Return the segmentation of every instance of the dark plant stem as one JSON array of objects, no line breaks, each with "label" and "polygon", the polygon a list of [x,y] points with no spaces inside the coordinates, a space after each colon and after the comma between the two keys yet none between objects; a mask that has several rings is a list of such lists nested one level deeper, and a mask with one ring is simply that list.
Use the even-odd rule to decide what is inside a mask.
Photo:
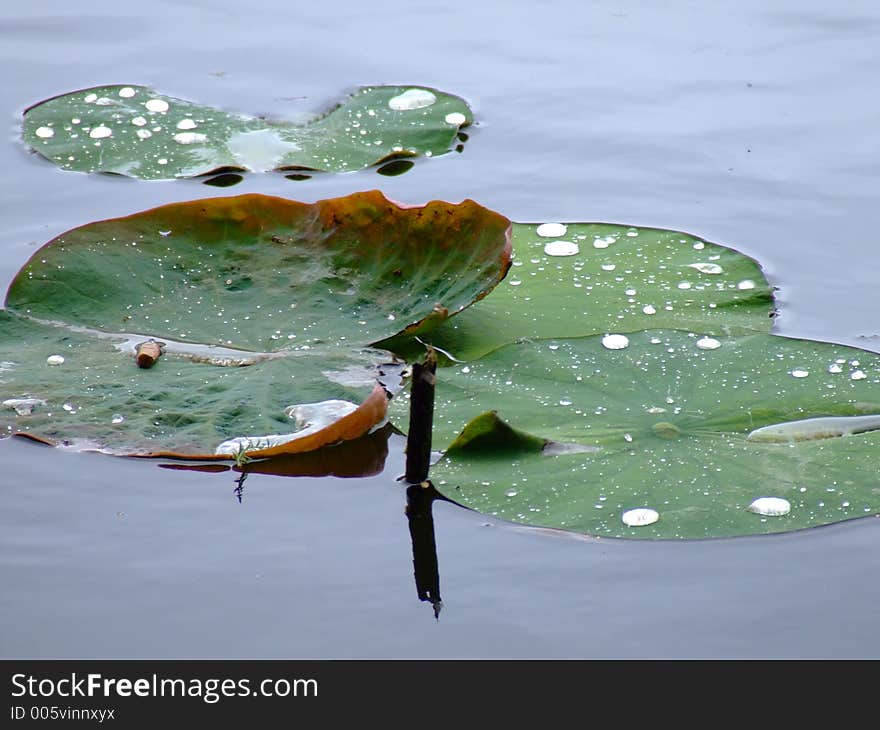
[{"label": "dark plant stem", "polygon": [[405,480],[411,484],[419,484],[427,479],[430,464],[437,357],[434,349],[429,347],[423,363],[413,364],[411,392],[410,419],[406,450],[406,467]]}]

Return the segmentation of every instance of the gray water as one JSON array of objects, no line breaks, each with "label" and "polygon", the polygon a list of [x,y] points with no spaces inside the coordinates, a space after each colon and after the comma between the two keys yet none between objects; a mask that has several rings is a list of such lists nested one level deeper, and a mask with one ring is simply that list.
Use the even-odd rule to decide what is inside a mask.
[{"label": "gray water", "polygon": [[[742,0],[737,3],[615,0],[443,4],[436,2],[161,0],[140,3],[34,0],[4,6],[0,50],[5,79],[0,95],[8,130],[0,151],[3,221],[0,227],[0,290],[38,246],[71,227],[177,200],[256,191],[310,201],[376,187],[403,203],[471,198],[518,221],[596,220],[685,230],[759,258],[779,292],[778,333],[879,349],[877,311],[880,126],[880,6],[871,0],[831,3],[808,0]],[[54,450],[15,440],[0,440],[0,582],[0,657],[879,657],[880,523],[875,517],[789,535],[672,544],[581,539],[502,524],[449,504],[434,507],[444,609],[438,622],[416,595],[402,486],[401,438],[394,436],[385,472],[365,479],[249,477],[239,504],[231,475],[160,470],[155,463]],[[63,172],[27,152],[18,141],[19,113],[29,105],[57,93],[107,83],[146,84],[168,94],[236,110],[288,118],[324,109],[357,85],[396,83],[435,86],[469,100],[479,122],[463,152],[419,162],[409,173],[389,179],[370,170],[294,183],[279,175],[253,175],[227,191],[190,181],[151,183]]]}]

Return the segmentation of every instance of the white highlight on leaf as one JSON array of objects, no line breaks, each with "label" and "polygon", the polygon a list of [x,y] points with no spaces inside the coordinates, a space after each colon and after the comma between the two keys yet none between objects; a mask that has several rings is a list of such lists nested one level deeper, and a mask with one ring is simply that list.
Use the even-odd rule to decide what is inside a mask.
[{"label": "white highlight on leaf", "polygon": [[388,103],[389,108],[395,111],[404,111],[415,110],[433,105],[436,100],[436,95],[425,89],[412,88],[390,99]]},{"label": "white highlight on leaf", "polygon": [[240,436],[223,442],[215,449],[215,453],[233,455],[276,447],[316,433],[355,411],[358,407],[356,404],[342,400],[328,400],[323,402],[291,405],[284,409],[285,414],[294,421],[298,430],[288,434],[275,434],[260,436]]},{"label": "white highlight on leaf", "polygon": [[560,237],[565,235],[567,231],[567,226],[560,223],[543,223],[537,227],[536,232],[537,236],[555,238]]},{"label": "white highlight on leaf", "polygon": [[791,508],[791,504],[788,500],[777,497],[761,497],[754,500],[747,508],[748,511],[765,516],[782,516],[789,513]]},{"label": "white highlight on leaf", "polygon": [[660,515],[656,510],[642,507],[628,510],[623,513],[621,517],[622,522],[628,526],[633,527],[640,527],[649,525],[658,522]]}]

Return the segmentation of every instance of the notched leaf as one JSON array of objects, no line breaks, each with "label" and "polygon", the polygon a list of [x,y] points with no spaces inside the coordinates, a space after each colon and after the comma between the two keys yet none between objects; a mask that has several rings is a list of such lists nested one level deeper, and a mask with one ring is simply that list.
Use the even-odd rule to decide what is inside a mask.
[{"label": "notched leaf", "polygon": [[208,173],[307,170],[338,172],[357,170],[397,157],[442,155],[454,147],[459,129],[473,122],[472,112],[462,99],[432,88],[388,86],[364,87],[326,114],[299,124],[228,112],[162,94],[143,86],[113,85],[85,89],[50,98],[24,111],[23,138],[31,148],[63,169],[85,172],[101,172],[153,180],[200,176]]},{"label": "notched leaf", "polygon": [[[651,330],[642,332],[528,342],[503,347],[480,359],[438,372],[437,399],[445,405],[434,435],[438,443],[451,443],[445,457],[434,466],[433,479],[465,506],[516,522],[604,536],[643,538],[700,538],[783,532],[880,513],[876,454],[880,444],[880,355],[844,346],[759,334],[737,337],[710,337],[674,330]],[[508,423],[491,412],[469,417],[495,407]],[[524,432],[538,443],[521,442]],[[539,450],[540,440],[554,442]]]}]

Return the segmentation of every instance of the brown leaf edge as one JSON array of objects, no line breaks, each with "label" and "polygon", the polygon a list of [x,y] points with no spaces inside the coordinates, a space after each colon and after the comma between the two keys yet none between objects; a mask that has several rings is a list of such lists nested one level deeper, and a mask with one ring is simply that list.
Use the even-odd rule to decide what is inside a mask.
[{"label": "brown leaf edge", "polygon": [[[303,438],[295,439],[271,448],[244,452],[244,456],[254,460],[308,452],[329,445],[356,439],[366,434],[375,426],[383,422],[386,418],[389,395],[383,386],[377,383],[371,393],[356,410],[322,429]],[[234,461],[236,457],[226,454],[186,454],[170,451],[156,451],[114,455],[133,458],[164,458],[188,461]],[[55,446],[60,442],[54,442],[27,432],[14,432],[12,436],[20,437],[50,446]]]},{"label": "brown leaf edge", "polygon": [[457,203],[435,200],[422,204],[405,204],[389,199],[379,190],[368,190],[309,203],[257,193],[199,199],[165,204],[124,216],[93,221],[60,234],[41,246],[21,268],[7,289],[5,306],[14,312],[17,284],[22,272],[35,262],[54,252],[54,248],[77,234],[102,226],[108,226],[108,237],[114,226],[156,219],[163,225],[185,229],[198,229],[202,236],[219,235],[230,222],[239,228],[238,235],[258,237],[264,229],[266,221],[297,221],[307,224],[311,221],[332,235],[345,230],[359,230],[364,247],[377,249],[389,245],[390,233],[398,226],[404,227],[412,234],[401,243],[417,249],[434,229],[441,231],[431,243],[453,258],[456,253],[455,244],[477,228],[480,232],[480,245],[488,254],[482,274],[484,281],[481,289],[470,302],[450,311],[444,302],[434,302],[433,311],[399,331],[379,338],[383,342],[425,332],[489,294],[506,276],[512,264],[512,222],[506,217],[469,199]]},{"label": "brown leaf edge", "polygon": [[[309,452],[331,444],[357,439],[385,420],[389,398],[388,393],[382,385],[377,383],[371,393],[355,411],[339,419],[325,428],[300,439],[295,439],[271,448],[243,452],[248,459],[263,459],[278,456]],[[141,454],[133,454],[134,457],[151,458],[167,458],[183,460],[221,461],[235,460],[235,457],[225,454],[182,454],[166,451]]]}]

